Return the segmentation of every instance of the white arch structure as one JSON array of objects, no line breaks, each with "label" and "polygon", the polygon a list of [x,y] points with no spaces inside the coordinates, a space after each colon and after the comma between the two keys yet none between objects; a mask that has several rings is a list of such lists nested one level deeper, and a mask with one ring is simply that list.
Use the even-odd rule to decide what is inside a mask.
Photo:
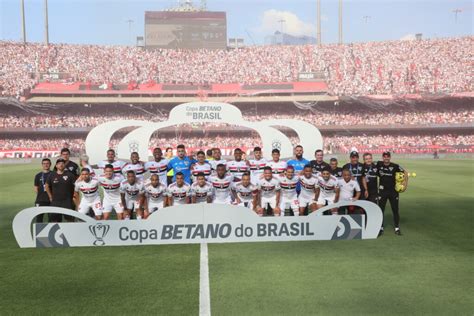
[{"label": "white arch structure", "polygon": [[163,128],[176,125],[190,123],[225,123],[249,128],[258,132],[263,142],[264,156],[270,160],[272,148],[279,147],[282,157],[293,157],[293,147],[288,137],[274,126],[286,127],[294,130],[300,139],[300,143],[307,151],[312,152],[323,147],[323,141],[320,131],[313,125],[307,122],[289,119],[275,120],[266,120],[258,122],[250,122],[243,119],[241,112],[238,108],[230,104],[214,102],[191,102],[176,106],[171,110],[168,121],[156,122],[133,120],[120,120],[104,123],[91,130],[86,139],[86,151],[91,163],[94,164],[105,158],[104,148],[109,148],[109,142],[114,133],[123,128],[138,127],[126,135],[120,142],[117,149],[118,157],[122,159],[128,159],[131,151],[137,151],[141,157],[148,157],[149,142],[153,133]]}]

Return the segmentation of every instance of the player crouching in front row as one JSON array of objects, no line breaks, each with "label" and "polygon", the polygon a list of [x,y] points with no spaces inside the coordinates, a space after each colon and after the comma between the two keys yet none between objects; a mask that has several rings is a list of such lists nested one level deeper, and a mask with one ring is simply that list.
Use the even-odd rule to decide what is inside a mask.
[{"label": "player crouching in front row", "polygon": [[259,196],[259,200],[260,202],[257,208],[257,212],[260,216],[273,214],[275,216],[280,216],[281,211],[279,205],[280,207],[280,186],[279,182],[277,178],[273,177],[272,168],[268,166],[265,166],[263,174],[263,178],[257,181],[257,186],[260,193]]},{"label": "player crouching in front row", "polygon": [[143,217],[142,206],[144,198],[144,193],[145,191],[143,183],[141,181],[137,181],[137,177],[134,170],[130,170],[126,172],[127,179],[122,182],[120,186],[120,192],[122,205],[124,206],[124,219],[131,219],[134,211],[136,212],[136,219],[141,220]]},{"label": "player crouching in front row", "polygon": [[[340,190],[338,185],[338,181],[336,177],[332,176],[329,168],[326,168],[321,171],[321,173],[318,177],[318,183],[316,195],[317,205],[317,209],[333,204],[338,202],[340,193]],[[331,214],[336,215],[338,214],[338,209],[336,208],[331,209]]]}]

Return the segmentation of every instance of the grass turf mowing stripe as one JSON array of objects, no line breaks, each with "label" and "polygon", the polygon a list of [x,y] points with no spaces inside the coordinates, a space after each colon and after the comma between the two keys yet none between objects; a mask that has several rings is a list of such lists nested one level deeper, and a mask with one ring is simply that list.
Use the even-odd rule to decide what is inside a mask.
[{"label": "grass turf mowing stripe", "polygon": [[211,314],[210,294],[209,275],[208,254],[208,250],[207,243],[201,243],[200,250],[201,248],[200,255],[200,288],[199,295],[200,309],[199,314],[202,316],[210,316]]}]

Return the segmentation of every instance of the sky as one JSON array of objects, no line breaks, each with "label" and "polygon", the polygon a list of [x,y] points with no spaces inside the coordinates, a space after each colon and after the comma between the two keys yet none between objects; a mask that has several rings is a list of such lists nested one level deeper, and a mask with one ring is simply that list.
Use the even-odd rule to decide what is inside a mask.
[{"label": "sky", "polygon": [[[453,37],[473,35],[473,5],[471,1],[455,0],[343,0],[343,24],[344,42],[358,42],[409,39],[417,33],[422,33],[424,38]],[[144,11],[158,11],[175,6],[178,1],[165,0],[49,0],[49,40],[53,43],[66,43],[112,45],[134,45],[136,36],[144,36]],[[316,36],[316,0],[207,0],[207,8],[211,11],[227,11],[228,37],[244,38],[246,45],[263,44],[266,36],[272,34],[283,27],[283,32],[295,35],[305,35]],[[21,19],[20,0],[0,0],[0,28],[1,40],[21,41]],[[26,21],[27,40],[31,42],[44,42],[44,0],[24,0]],[[338,39],[338,0],[321,0],[322,25],[321,30],[323,43],[335,43]],[[454,9],[462,10],[455,19]],[[133,20],[130,30],[127,20]],[[285,20],[283,26],[277,21]],[[194,0],[194,4],[199,4],[200,0]]]}]

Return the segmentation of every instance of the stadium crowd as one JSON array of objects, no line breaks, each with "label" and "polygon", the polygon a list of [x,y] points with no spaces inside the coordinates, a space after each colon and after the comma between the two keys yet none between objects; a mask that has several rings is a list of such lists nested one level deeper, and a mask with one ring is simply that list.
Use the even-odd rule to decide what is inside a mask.
[{"label": "stadium crowd", "polygon": [[315,46],[255,46],[229,50],[144,50],[138,47],[53,44],[46,46],[42,44],[25,44],[10,42],[0,42],[0,62],[2,66],[0,76],[0,91],[3,96],[21,96],[24,90],[32,88],[37,81],[35,74],[44,73],[67,73],[67,82],[83,82],[99,84],[166,83],[206,84],[211,83],[239,83],[243,84],[258,83],[289,82],[297,80],[299,72],[321,72],[325,74],[330,93],[336,95],[401,94],[416,93],[445,93],[473,91],[472,76],[466,75],[473,72],[472,51],[474,41],[472,37],[434,39],[418,41],[391,41]]},{"label": "stadium crowd", "polygon": [[[474,122],[474,108],[465,108],[461,109],[429,110],[377,111],[371,111],[358,109],[350,111],[324,111],[313,113],[308,111],[290,112],[286,114],[271,112],[264,113],[257,115],[253,113],[244,113],[244,119],[250,121],[258,121],[272,119],[293,119],[306,121],[317,126],[340,125],[346,126],[353,125],[385,125],[389,124],[406,125],[454,124],[466,123],[470,123]],[[76,119],[70,121],[71,114],[25,115],[0,114],[0,128],[14,128],[18,127],[27,128],[42,128],[65,127],[77,128],[80,127],[94,127],[105,122],[122,119],[129,120],[137,120],[164,121],[168,119],[168,114],[155,115],[144,113],[140,114],[136,111],[132,111],[128,113],[120,115],[114,114],[93,114],[75,112],[74,114]]]},{"label": "stadium crowd", "polygon": [[[355,149],[361,148],[374,150],[380,147],[397,149],[421,148],[434,145],[443,146],[474,146],[474,135],[465,135],[444,134],[440,135],[368,135],[346,136],[324,136],[325,150],[328,153],[347,153]],[[259,145],[257,135],[250,137],[240,137],[236,136],[232,137],[225,136],[205,137],[196,136],[181,138],[153,138],[150,142],[150,147],[159,146],[163,148],[168,147],[174,148],[185,140],[189,148],[200,149],[207,149],[212,147],[225,148],[238,147],[247,148],[249,144]],[[28,150],[51,150],[56,151],[64,147],[69,148],[74,155],[84,154],[85,150],[85,142],[84,138],[43,138],[39,139],[27,138],[11,138],[7,139],[0,139],[0,149],[5,150],[25,149]],[[120,139],[111,139],[110,148],[116,148]],[[290,137],[290,140],[294,145],[298,144],[298,137]]]}]

